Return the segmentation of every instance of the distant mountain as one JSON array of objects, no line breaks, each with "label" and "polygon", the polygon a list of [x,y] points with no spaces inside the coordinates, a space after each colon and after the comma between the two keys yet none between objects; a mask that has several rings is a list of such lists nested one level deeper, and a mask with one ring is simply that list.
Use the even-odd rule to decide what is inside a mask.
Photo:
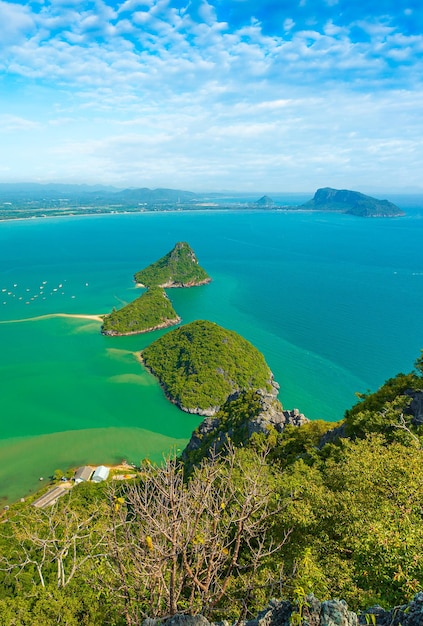
[{"label": "distant mountain", "polygon": [[254,203],[256,207],[261,208],[273,208],[275,205],[275,201],[274,203],[273,199],[266,195],[264,195],[258,200]]},{"label": "distant mountain", "polygon": [[386,200],[379,200],[370,196],[365,195],[359,192],[347,190],[338,190],[327,187],[323,188],[317,190],[313,198],[298,208],[320,211],[332,211],[345,213],[362,217],[388,217],[403,216],[404,212],[396,205]]},{"label": "distant mountain", "polygon": [[52,202],[66,202],[69,206],[109,204],[118,204],[132,206],[142,204],[154,204],[188,202],[197,197],[193,192],[169,189],[130,188],[122,190],[112,186],[92,185],[20,183],[0,183],[0,201],[15,203],[29,202],[33,203]]},{"label": "distant mountain", "polygon": [[197,197],[193,192],[163,188],[160,188],[152,190],[148,188],[130,188],[118,192],[114,194],[115,201],[120,199],[126,202],[135,203],[133,202],[152,204],[150,203],[185,202],[190,201]]}]

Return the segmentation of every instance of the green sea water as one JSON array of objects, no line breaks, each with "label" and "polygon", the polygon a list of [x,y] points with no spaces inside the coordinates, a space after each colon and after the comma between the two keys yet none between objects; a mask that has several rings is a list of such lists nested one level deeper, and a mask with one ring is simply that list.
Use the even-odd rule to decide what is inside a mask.
[{"label": "green sea water", "polygon": [[[423,345],[423,258],[420,252],[423,230],[422,212],[417,202],[404,219],[368,220],[343,215],[273,212],[181,212],[31,220],[0,223],[0,367],[1,377],[0,496],[5,502],[22,496],[39,487],[39,477],[83,463],[114,463],[124,458],[137,464],[145,456],[157,461],[173,446],[181,450],[200,418],[185,414],[166,401],[155,379],[141,367],[134,354],[166,331],[121,338],[101,336],[98,321],[61,317],[31,320],[51,313],[102,314],[140,295],[132,280],[133,273],[169,251],[178,240],[188,241],[213,279],[211,284],[193,289],[167,290],[184,323],[197,319],[209,319],[242,334],[261,350],[281,386],[280,399],[286,408],[297,407],[309,417],[337,421],[355,400],[354,392],[375,389],[387,378],[401,371],[410,371]],[[407,210],[407,199],[400,205]]]}]

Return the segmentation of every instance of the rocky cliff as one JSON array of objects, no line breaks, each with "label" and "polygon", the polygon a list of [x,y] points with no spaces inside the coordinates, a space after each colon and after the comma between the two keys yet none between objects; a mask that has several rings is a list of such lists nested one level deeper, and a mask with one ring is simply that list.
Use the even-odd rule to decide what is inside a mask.
[{"label": "rocky cliff", "polygon": [[[288,601],[271,600],[266,608],[258,614],[255,619],[247,620],[238,620],[235,626],[291,626],[295,623],[299,626],[366,626],[423,626],[423,592],[419,592],[409,603],[386,611],[380,606],[373,607],[358,615],[348,609],[347,604],[342,600],[328,600],[321,602],[311,594],[306,597],[301,607]],[[215,625],[200,614],[195,616],[178,614],[165,620],[145,619],[141,626],[231,626],[228,621],[219,622]]]},{"label": "rocky cliff", "polygon": [[394,204],[386,200],[380,200],[356,191],[346,190],[338,190],[327,187],[318,189],[312,199],[299,207],[308,210],[341,212],[362,217],[388,217],[403,216],[404,212]]}]

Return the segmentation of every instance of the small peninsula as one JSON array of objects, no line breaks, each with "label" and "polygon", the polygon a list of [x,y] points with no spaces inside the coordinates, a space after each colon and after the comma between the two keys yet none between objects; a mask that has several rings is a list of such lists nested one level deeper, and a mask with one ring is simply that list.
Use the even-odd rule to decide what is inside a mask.
[{"label": "small peninsula", "polygon": [[327,212],[327,211],[344,213],[361,217],[396,217],[406,215],[398,206],[386,200],[380,200],[356,191],[344,190],[338,190],[327,187],[318,189],[312,199],[298,207],[300,209]]},{"label": "small peninsula", "polygon": [[273,380],[273,375],[260,352],[248,341],[236,333],[209,321],[198,320],[171,331],[158,339],[142,351],[141,359],[144,364],[158,379],[167,397],[180,408],[186,412],[209,416],[214,415],[224,403],[237,397],[245,390],[258,390],[265,396],[275,398],[279,387]]},{"label": "small peninsula", "polygon": [[181,320],[174,309],[164,290],[158,287],[152,287],[147,290],[139,297],[122,308],[117,310],[113,310],[109,315],[104,316],[103,322],[101,330],[102,334],[110,336],[118,336],[145,333],[155,330],[169,327],[178,324]]},{"label": "small peninsula", "polygon": [[184,287],[190,287],[202,285],[211,282],[211,278],[203,268],[199,265],[195,254],[187,242],[178,242],[171,251],[157,261],[135,274],[134,278],[137,284],[149,288],[154,286],[158,286],[163,288]]}]

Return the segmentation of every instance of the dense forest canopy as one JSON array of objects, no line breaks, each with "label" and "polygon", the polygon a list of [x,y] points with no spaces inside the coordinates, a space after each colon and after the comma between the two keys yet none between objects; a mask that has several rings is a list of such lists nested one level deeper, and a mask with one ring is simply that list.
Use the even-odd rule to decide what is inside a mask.
[{"label": "dense forest canopy", "polygon": [[245,339],[233,331],[229,331],[209,321],[196,321],[171,331],[143,350],[142,357],[145,364],[158,378],[168,396],[180,406],[188,410],[213,410],[225,403],[229,396],[250,388],[271,390],[272,375],[261,353]]},{"label": "dense forest canopy", "polygon": [[[281,434],[270,430],[236,446],[230,444],[219,457],[210,453],[187,471],[180,459],[171,456],[159,466],[141,460],[135,480],[76,485],[52,507],[35,508],[30,501],[17,503],[3,512],[0,534],[0,624],[49,626],[54,624],[136,626],[147,616],[163,618],[176,612],[201,613],[214,620],[254,616],[274,596],[290,598],[300,607],[309,591],[321,598],[340,597],[356,610],[378,603],[386,607],[400,605],[423,588],[423,498],[421,400],[423,389],[423,362],[420,357],[413,372],[392,377],[376,394],[365,394],[340,424],[309,422],[299,427],[287,426]],[[239,422],[255,394],[247,395],[230,419]]]},{"label": "dense forest canopy", "polygon": [[194,252],[186,242],[178,242],[170,252],[146,268],[136,273],[134,277],[136,282],[147,287],[155,286],[168,287],[176,287],[193,286],[210,282],[210,278],[206,271],[200,266]]},{"label": "dense forest canopy", "polygon": [[158,287],[154,287],[147,290],[139,297],[118,310],[114,310],[108,315],[104,317],[102,328],[103,333],[109,335],[117,335],[138,333],[150,331],[156,328],[169,326],[178,323],[180,319],[163,289]]}]

